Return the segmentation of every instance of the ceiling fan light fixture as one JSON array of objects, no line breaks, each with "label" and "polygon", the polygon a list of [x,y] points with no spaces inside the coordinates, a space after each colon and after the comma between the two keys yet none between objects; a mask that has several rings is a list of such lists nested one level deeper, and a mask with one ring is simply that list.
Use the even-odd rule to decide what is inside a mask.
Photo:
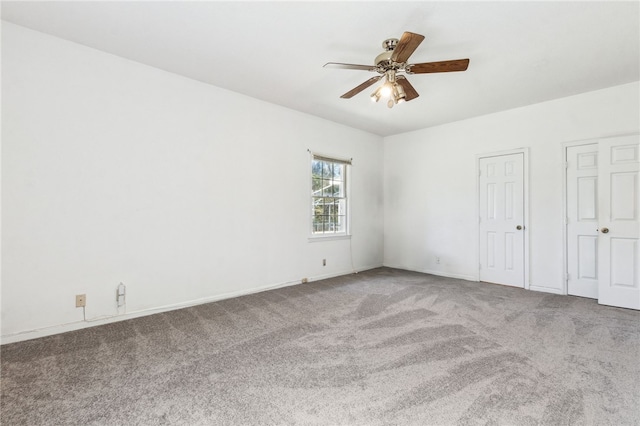
[{"label": "ceiling fan light fixture", "polygon": [[395,83],[394,86],[394,97],[397,103],[405,102],[406,100],[406,94],[402,85]]},{"label": "ceiling fan light fixture", "polygon": [[397,95],[398,91],[396,88],[397,84],[395,80],[395,71],[390,71],[385,74],[385,81],[382,85],[377,88],[375,92],[371,94],[371,98],[372,102],[378,102],[382,98],[389,98],[389,102],[386,104],[393,103],[397,103]]},{"label": "ceiling fan light fixture", "polygon": [[380,88],[380,92],[382,97],[387,97],[391,96],[393,92],[393,88],[392,84],[388,81],[387,80]]},{"label": "ceiling fan light fixture", "polygon": [[391,108],[395,105],[406,101],[406,93],[403,85],[398,83],[395,70],[390,70],[385,75],[385,82],[376,89],[370,96],[371,102],[377,103],[382,98],[387,99],[387,104],[388,108]]},{"label": "ceiling fan light fixture", "polygon": [[396,83],[394,85],[392,96],[388,101],[387,106],[391,109],[395,103],[396,104],[401,103],[405,101],[405,94],[402,87]]}]

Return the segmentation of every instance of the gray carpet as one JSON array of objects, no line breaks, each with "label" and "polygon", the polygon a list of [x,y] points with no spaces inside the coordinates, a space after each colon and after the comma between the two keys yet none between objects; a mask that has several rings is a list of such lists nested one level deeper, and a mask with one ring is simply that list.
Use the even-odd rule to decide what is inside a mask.
[{"label": "gray carpet", "polygon": [[313,425],[464,425],[468,424],[513,425],[619,425],[640,424],[640,312],[600,306],[594,301],[575,297],[551,295],[483,283],[469,282],[385,268],[286,288],[54,336],[2,346],[1,425],[117,425],[202,424],[227,425],[288,424]]}]

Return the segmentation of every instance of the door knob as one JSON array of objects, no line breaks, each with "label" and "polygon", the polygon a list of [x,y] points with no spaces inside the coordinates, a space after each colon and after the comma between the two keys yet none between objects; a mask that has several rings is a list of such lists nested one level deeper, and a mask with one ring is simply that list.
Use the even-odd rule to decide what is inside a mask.
[{"label": "door knob", "polygon": [[523,226],[519,225],[517,225],[516,228],[518,230],[522,230],[523,228]]},{"label": "door knob", "polygon": [[605,234],[609,232],[609,229],[605,227],[604,227],[600,229],[600,233],[601,231],[604,235]]}]

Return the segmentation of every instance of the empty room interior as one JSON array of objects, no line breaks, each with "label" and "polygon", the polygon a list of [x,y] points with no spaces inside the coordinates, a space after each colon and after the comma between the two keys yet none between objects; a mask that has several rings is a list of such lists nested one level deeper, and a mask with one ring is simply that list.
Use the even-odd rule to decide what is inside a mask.
[{"label": "empty room interior", "polygon": [[1,1],[1,424],[6,425],[263,425],[472,425],[640,425],[640,3],[636,1],[516,2],[243,2]]}]

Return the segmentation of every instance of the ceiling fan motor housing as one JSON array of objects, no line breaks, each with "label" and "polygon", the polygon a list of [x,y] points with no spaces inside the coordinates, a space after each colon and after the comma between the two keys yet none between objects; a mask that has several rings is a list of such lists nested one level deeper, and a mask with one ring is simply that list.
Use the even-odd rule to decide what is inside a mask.
[{"label": "ceiling fan motor housing", "polygon": [[390,59],[393,52],[394,51],[385,51],[377,56],[375,59],[375,65],[381,66],[390,64]]},{"label": "ceiling fan motor housing", "polygon": [[378,55],[375,59],[375,65],[386,68],[391,64],[391,57],[395,48],[398,44],[399,40],[395,38],[391,38],[383,41],[382,46],[385,50],[384,52]]}]

